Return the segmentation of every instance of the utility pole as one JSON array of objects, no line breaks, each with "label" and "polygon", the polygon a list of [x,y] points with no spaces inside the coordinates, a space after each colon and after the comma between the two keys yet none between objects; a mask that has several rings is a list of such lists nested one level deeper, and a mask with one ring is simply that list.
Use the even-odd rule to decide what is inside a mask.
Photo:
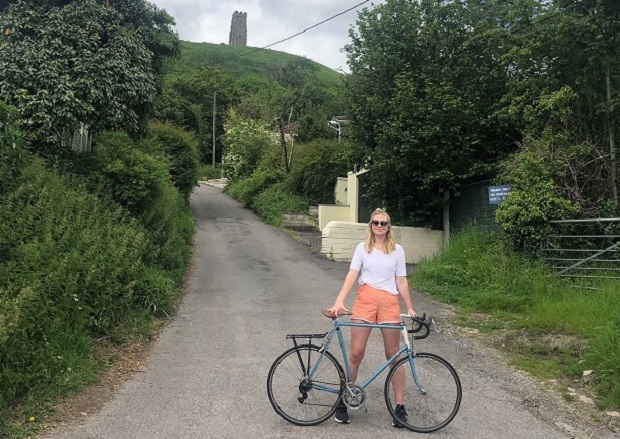
[{"label": "utility pole", "polygon": [[213,101],[213,106],[212,137],[213,141],[212,150],[212,165],[215,169],[215,155],[216,133],[216,96],[217,92],[215,91],[214,90]]}]

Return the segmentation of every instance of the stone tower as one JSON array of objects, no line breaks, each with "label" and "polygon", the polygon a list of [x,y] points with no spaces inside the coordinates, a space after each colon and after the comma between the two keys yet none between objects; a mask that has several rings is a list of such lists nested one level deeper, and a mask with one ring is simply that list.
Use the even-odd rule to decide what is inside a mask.
[{"label": "stone tower", "polygon": [[229,45],[236,45],[247,46],[247,13],[235,11],[232,17],[231,26],[229,37]]}]

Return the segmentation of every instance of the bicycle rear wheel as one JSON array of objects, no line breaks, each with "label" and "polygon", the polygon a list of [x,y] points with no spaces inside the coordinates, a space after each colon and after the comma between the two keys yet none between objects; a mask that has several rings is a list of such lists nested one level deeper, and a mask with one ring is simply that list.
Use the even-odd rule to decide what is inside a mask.
[{"label": "bicycle rear wheel", "polygon": [[413,360],[417,382],[412,371],[408,357],[402,358],[392,367],[387,376],[384,390],[387,407],[392,417],[396,420],[396,405],[393,380],[400,375],[405,384],[404,391],[404,404],[407,411],[406,421],[395,421],[414,432],[429,433],[443,428],[453,420],[459,410],[462,396],[462,389],[459,377],[453,367],[444,359],[435,354],[427,353],[419,353],[414,356]]},{"label": "bicycle rear wheel", "polygon": [[[325,421],[335,413],[336,407],[345,382],[345,375],[342,367],[333,355],[329,352],[324,352],[323,357],[318,346],[305,344],[288,349],[275,360],[270,369],[267,381],[268,396],[274,410],[286,420],[296,425],[315,425]],[[320,364],[316,366],[320,358]]]}]

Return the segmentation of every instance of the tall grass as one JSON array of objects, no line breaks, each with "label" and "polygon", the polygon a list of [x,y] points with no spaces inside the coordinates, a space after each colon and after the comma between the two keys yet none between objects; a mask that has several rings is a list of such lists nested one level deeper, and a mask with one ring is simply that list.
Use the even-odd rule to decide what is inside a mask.
[{"label": "tall grass", "polygon": [[[465,314],[473,312],[489,313],[509,329],[518,329],[529,334],[528,343],[515,344],[515,351],[528,357],[530,369],[553,367],[560,373],[576,378],[584,369],[594,369],[597,377],[596,386],[600,394],[599,404],[604,407],[620,407],[620,355],[617,350],[620,345],[620,287],[617,282],[577,282],[560,280],[552,276],[542,261],[528,259],[512,251],[499,235],[487,233],[471,228],[453,237],[449,246],[436,257],[421,262],[411,277],[412,285],[419,290],[461,307]],[[541,339],[555,336],[570,336],[574,342],[550,346]]]}]

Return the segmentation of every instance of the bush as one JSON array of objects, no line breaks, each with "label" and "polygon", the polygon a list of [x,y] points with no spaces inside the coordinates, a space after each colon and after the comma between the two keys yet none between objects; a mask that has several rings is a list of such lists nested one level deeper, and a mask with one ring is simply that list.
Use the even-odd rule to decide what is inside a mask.
[{"label": "bush", "polygon": [[81,180],[62,177],[46,168],[39,158],[24,169],[11,192],[0,198],[0,240],[3,244],[3,257],[0,262],[0,382],[11,384],[0,386],[0,411],[15,398],[27,395],[44,396],[61,388],[65,390],[81,384],[93,372],[88,368],[93,367],[91,338],[110,333],[131,315],[135,296],[150,294],[148,287],[135,282],[142,277],[147,243],[145,232],[138,222],[130,217],[119,208],[84,190]]},{"label": "bush", "polygon": [[16,123],[18,116],[17,110],[13,107],[0,102],[0,197],[4,193],[8,192],[13,186],[19,174],[28,161],[28,156],[24,147],[24,137],[21,131],[17,127]]},{"label": "bush", "polygon": [[197,182],[199,165],[198,144],[194,136],[190,133],[166,123],[152,122],[149,125],[149,133],[150,139],[160,143],[159,147],[152,146],[154,149],[158,149],[165,152],[166,157],[170,165],[170,174],[173,183],[187,201]]},{"label": "bush", "polygon": [[300,196],[292,194],[285,183],[278,183],[263,191],[256,197],[252,204],[253,210],[268,223],[277,226],[282,226],[282,213],[307,213],[309,205],[308,200]]},{"label": "bush", "polygon": [[543,141],[530,141],[524,148],[509,161],[505,167],[504,173],[500,177],[502,183],[510,184],[511,188],[508,198],[499,205],[496,214],[496,220],[501,229],[509,236],[515,249],[535,253],[540,249],[541,242],[551,231],[548,221],[556,219],[574,218],[579,211],[579,206],[565,197],[556,182],[563,171],[563,165],[560,161],[551,159],[549,151],[552,145]]},{"label": "bush", "polygon": [[285,174],[279,171],[273,170],[264,170],[256,172],[249,178],[234,181],[227,185],[224,190],[225,192],[248,208],[253,208],[253,204],[256,197],[263,191],[272,186],[285,180]]},{"label": "bush", "polygon": [[352,168],[349,158],[351,144],[347,142],[339,142],[335,140],[319,140],[304,144],[299,144],[296,148],[291,171],[288,178],[290,190],[305,197],[313,204],[334,204],[334,189],[338,177],[344,177]]},{"label": "bush", "polygon": [[145,263],[158,267],[166,271],[172,280],[177,282],[181,281],[190,252],[191,240],[193,235],[194,221],[180,192],[170,182],[169,163],[165,153],[158,142],[147,139],[135,145],[125,133],[105,133],[97,140],[96,165],[91,177],[100,178],[96,185],[100,190],[103,185],[104,193],[111,194],[114,200],[128,209],[142,224],[145,228],[148,250],[145,257]]},{"label": "bush", "polygon": [[176,188],[169,184],[163,188],[160,197],[153,201],[149,209],[138,218],[145,227],[149,242],[147,252],[144,263],[162,268],[179,284],[182,280],[191,252],[191,247],[195,224],[194,219],[183,197]]},{"label": "bush", "polygon": [[199,172],[199,179],[204,181],[209,180],[218,179],[222,178],[222,168],[216,165],[214,168],[212,165],[201,165]]},{"label": "bush", "polygon": [[228,120],[225,126],[226,132],[222,138],[222,142],[224,146],[223,169],[225,176],[233,181],[236,180],[250,177],[257,168],[260,159],[264,151],[274,142],[268,130],[257,122],[251,119],[246,119],[237,115],[234,111],[230,111],[228,116]]},{"label": "bush", "polygon": [[104,192],[109,194],[117,203],[126,208],[135,216],[144,213],[154,201],[161,197],[164,189],[169,180],[169,173],[167,163],[138,149],[129,136],[123,132],[104,132],[95,139],[95,152],[94,156],[95,166],[94,177],[98,178]]}]

